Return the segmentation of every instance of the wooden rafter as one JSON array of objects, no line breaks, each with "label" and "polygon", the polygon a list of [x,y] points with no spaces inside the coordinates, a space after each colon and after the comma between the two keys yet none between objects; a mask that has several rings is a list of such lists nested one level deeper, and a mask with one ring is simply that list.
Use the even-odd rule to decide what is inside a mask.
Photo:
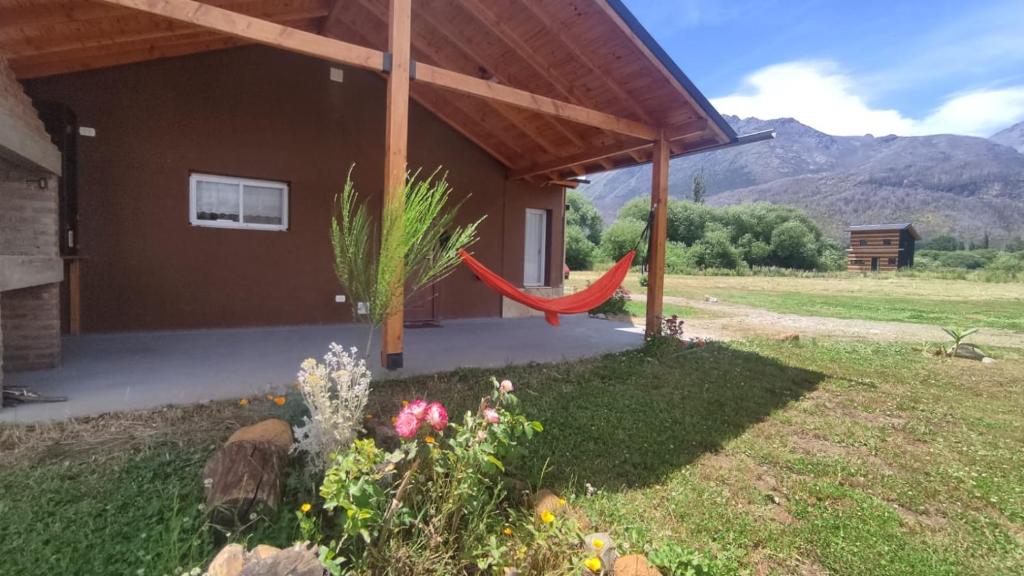
[{"label": "wooden rafter", "polygon": [[[225,34],[300,53],[358,67],[378,70],[383,68],[384,52],[319,35],[290,28],[260,19],[189,0],[99,0],[107,3],[131,8],[212,29]],[[489,99],[577,123],[647,140],[654,140],[658,130],[646,124],[485,80],[439,67],[424,64],[416,66],[416,81],[434,85],[447,90]]]},{"label": "wooden rafter", "polygon": [[[561,148],[532,128],[519,110],[508,110],[489,101],[485,100],[485,104],[495,113],[505,118],[514,129],[519,131],[552,153]],[[412,32],[417,48],[431,58],[436,65],[445,65],[442,61],[444,57],[436,47],[434,42],[430,41],[422,27],[414,27]],[[381,12],[380,6],[370,0],[354,0],[386,25],[387,21],[387,14]],[[474,62],[476,66],[484,66],[470,54],[464,52],[464,56]],[[432,20],[427,20],[427,24],[437,28],[437,26]],[[335,19],[335,27],[340,23],[340,17]],[[443,30],[437,29],[438,33],[445,34]],[[453,47],[458,48],[458,45],[452,42]],[[451,42],[451,37],[446,37]]]},{"label": "wooden rafter", "polygon": [[542,24],[549,35],[558,40],[566,53],[572,55],[574,59],[587,69],[592,77],[601,82],[609,93],[614,94],[619,102],[650,124],[654,124],[649,116],[630,94],[625,91],[621,85],[611,79],[608,73],[600,68],[576,47],[576,43],[566,36],[565,31],[553,21],[549,15],[539,12],[539,8],[531,2],[524,2],[524,7],[532,14],[534,18]]},{"label": "wooden rafter", "polygon": [[[484,130],[484,126],[460,108],[453,107],[449,102],[442,101],[436,91],[419,91],[414,89],[411,94],[412,99],[450,125],[457,131],[507,167],[512,165],[510,158],[517,156],[523,156],[523,152],[506,141],[502,141],[502,145],[510,150],[499,151],[487,142],[480,139],[477,134]],[[358,39],[369,43],[363,31],[356,30],[340,19],[332,25],[331,30],[343,32],[349,38]]]},{"label": "wooden rafter", "polygon": [[[639,155],[645,158],[653,145],[647,141],[623,147],[613,146],[601,149],[589,150],[579,154],[569,156],[547,163],[524,167],[512,170],[509,174],[510,179],[527,178],[541,174],[554,173],[584,164],[601,163],[606,159],[624,155]],[[682,144],[692,143],[692,139],[702,135],[708,125],[705,119],[695,119],[677,127],[670,138],[670,142],[678,142]],[[604,166],[606,170],[612,168]]]},{"label": "wooden rafter", "polygon": [[[85,49],[138,40],[156,40],[198,30],[194,25],[179,21],[163,19],[136,12],[129,13],[102,23],[93,23],[83,31],[76,28],[65,34],[51,33],[41,36],[28,36],[5,42],[5,48],[23,57],[40,54]],[[279,23],[306,20],[325,16],[329,10],[325,0],[305,0],[284,5],[271,4],[267,5],[255,4],[248,7],[252,10],[243,12],[250,16]]]},{"label": "wooden rafter", "polygon": [[383,69],[384,56],[383,52],[292,28],[191,0],[98,0],[106,3],[135,9],[214,30],[225,34],[303,54],[357,67],[378,70]]},{"label": "wooden rafter", "polygon": [[[608,4],[607,0],[593,0],[630,40],[633,44],[651,63],[676,90],[696,109],[702,109],[689,91],[682,85],[673,73],[665,65],[635,33],[614,9]],[[729,138],[719,126],[712,122],[710,127],[723,143],[728,142]]]},{"label": "wooden rafter", "polygon": [[654,140],[658,131],[649,125],[569,103],[531,93],[526,91],[430,65],[417,65],[416,74],[417,81],[431,84],[447,90],[491,99],[510,105],[550,115],[565,120],[647,140]]},{"label": "wooden rafter", "polygon": [[[425,14],[420,18],[430,25],[453,47],[470,59],[475,61],[477,68],[485,69],[494,75],[494,80],[500,83],[506,81],[505,74],[500,71],[500,66],[492,61],[485,61],[480,55],[462,45],[442,22]],[[578,136],[551,118],[546,116],[541,120],[579,148],[583,145]],[[536,130],[531,130],[528,135],[551,153],[555,153],[563,148]],[[512,118],[513,123],[522,129],[526,129],[530,123],[515,111]],[[445,66],[443,59],[435,50],[435,58],[440,66]],[[501,113],[507,115],[501,108],[497,107]],[[422,47],[423,41],[417,46]]]}]

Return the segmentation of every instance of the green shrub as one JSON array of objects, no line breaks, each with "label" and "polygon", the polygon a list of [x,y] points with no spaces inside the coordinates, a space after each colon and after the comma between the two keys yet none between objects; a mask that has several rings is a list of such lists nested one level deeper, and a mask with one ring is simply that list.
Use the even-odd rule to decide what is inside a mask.
[{"label": "green shrub", "polygon": [[601,252],[608,258],[615,261],[619,260],[636,247],[638,261],[642,261],[645,256],[647,246],[646,241],[639,241],[647,222],[629,218],[618,220],[607,229],[602,239]]},{"label": "green shrub", "polygon": [[594,254],[596,247],[588,238],[586,234],[580,227],[574,225],[570,225],[566,227],[565,248],[565,264],[572,270],[591,270],[594,264]]},{"label": "green shrub", "polygon": [[568,206],[566,217],[567,226],[576,226],[582,231],[591,244],[598,245],[601,240],[604,224],[600,214],[592,202],[578,191],[570,190],[566,196],[566,202]]},{"label": "green shrub", "polygon": [[321,557],[333,574],[366,573],[422,573],[422,566],[430,565],[436,573],[501,573],[504,568],[539,562],[565,572],[574,562],[574,546],[580,535],[573,522],[550,515],[537,518],[517,504],[517,494],[508,484],[522,458],[524,446],[543,426],[523,416],[518,399],[512,393],[512,383],[493,380],[493,392],[482,400],[476,413],[467,411],[461,423],[450,423],[443,405],[418,400],[406,404],[395,420],[395,428],[402,440],[401,446],[390,453],[380,449],[372,439],[360,440],[336,456],[325,475],[320,491],[323,502],[319,510],[303,509],[297,512],[305,536],[321,543]]}]

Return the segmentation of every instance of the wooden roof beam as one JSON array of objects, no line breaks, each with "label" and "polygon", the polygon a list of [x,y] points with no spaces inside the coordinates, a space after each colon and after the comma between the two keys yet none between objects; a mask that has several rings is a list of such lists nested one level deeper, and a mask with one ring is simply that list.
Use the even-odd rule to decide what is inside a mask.
[{"label": "wooden roof beam", "polygon": [[[611,147],[600,150],[592,150],[557,160],[548,164],[531,166],[513,170],[509,173],[509,179],[518,179],[575,168],[583,164],[600,163],[606,159],[625,154],[632,156],[639,162],[637,156],[646,157],[644,153],[652,148],[652,143],[645,142],[625,147]],[[669,138],[669,142],[686,142],[693,137],[703,134],[709,124],[704,118],[689,121],[680,125]]]},{"label": "wooden roof beam", "polygon": [[[384,52],[292,28],[190,0],[98,0],[106,3],[135,9],[199,26],[255,42],[343,64],[376,70],[383,70]],[[616,133],[652,141],[657,138],[658,131],[652,126],[580,106],[427,64],[420,64],[415,67],[415,80],[448,90],[480,97]]]},{"label": "wooden roof beam", "polygon": [[384,61],[384,52],[292,28],[191,0],[98,0],[104,3],[126,7],[211,29],[235,37],[343,64],[375,70],[382,70]]},{"label": "wooden roof beam", "polygon": [[416,67],[416,81],[434,85],[443,89],[489,99],[506,104],[616,133],[652,141],[657,137],[657,130],[652,126],[577,105],[531,93],[526,91],[434,66],[419,63]]}]

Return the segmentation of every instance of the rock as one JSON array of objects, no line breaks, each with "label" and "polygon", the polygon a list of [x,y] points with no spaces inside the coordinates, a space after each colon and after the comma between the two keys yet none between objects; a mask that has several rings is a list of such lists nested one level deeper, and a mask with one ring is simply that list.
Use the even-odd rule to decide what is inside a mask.
[{"label": "rock", "polygon": [[709,295],[705,295],[705,302],[712,303],[717,303],[718,299]]},{"label": "rock", "polygon": [[271,546],[265,546],[275,551],[265,558],[258,558],[256,554],[259,546],[251,552],[239,576],[323,576],[325,570],[319,561],[316,547],[306,543],[299,543],[290,548],[279,551]]},{"label": "rock", "polygon": [[954,356],[961,358],[969,359],[979,361],[983,360],[986,356],[974,346],[970,344],[961,344],[954,350]]},{"label": "rock", "polygon": [[281,551],[279,548],[270,545],[260,544],[255,547],[250,553],[250,558],[261,559],[267,558]]},{"label": "rock", "polygon": [[554,493],[547,489],[541,489],[533,496],[533,506],[535,514],[538,518],[545,512],[550,512],[557,515],[562,511],[564,506],[561,499]]},{"label": "rock", "polygon": [[998,362],[993,358],[989,357],[985,357],[983,358],[982,358],[981,362],[985,364],[994,364]]},{"label": "rock", "polygon": [[240,544],[231,544],[224,547],[214,558],[207,569],[208,576],[239,576],[243,568],[245,556],[245,550]]},{"label": "rock", "polygon": [[283,420],[274,418],[262,421],[256,424],[241,428],[232,434],[225,444],[243,441],[255,441],[268,442],[289,451],[294,441],[292,430],[289,424]]},{"label": "rock", "polygon": [[655,567],[649,563],[643,555],[636,554],[626,555],[615,560],[613,572],[615,576],[661,576],[661,572]]}]

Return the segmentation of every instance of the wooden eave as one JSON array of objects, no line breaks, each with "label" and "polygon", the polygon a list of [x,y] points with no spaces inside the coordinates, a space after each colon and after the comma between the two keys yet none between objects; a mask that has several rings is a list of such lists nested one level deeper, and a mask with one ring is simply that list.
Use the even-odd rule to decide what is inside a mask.
[{"label": "wooden eave", "polygon": [[[673,155],[726,145],[737,137],[618,0],[414,0],[412,9],[411,42],[413,63],[411,97],[507,166],[510,177],[564,183],[579,175],[650,162],[655,142],[663,133]],[[206,0],[201,4],[186,0],[0,0],[0,50],[19,79],[62,74],[259,43],[361,68],[386,72],[388,57],[388,3],[384,0]]]}]

